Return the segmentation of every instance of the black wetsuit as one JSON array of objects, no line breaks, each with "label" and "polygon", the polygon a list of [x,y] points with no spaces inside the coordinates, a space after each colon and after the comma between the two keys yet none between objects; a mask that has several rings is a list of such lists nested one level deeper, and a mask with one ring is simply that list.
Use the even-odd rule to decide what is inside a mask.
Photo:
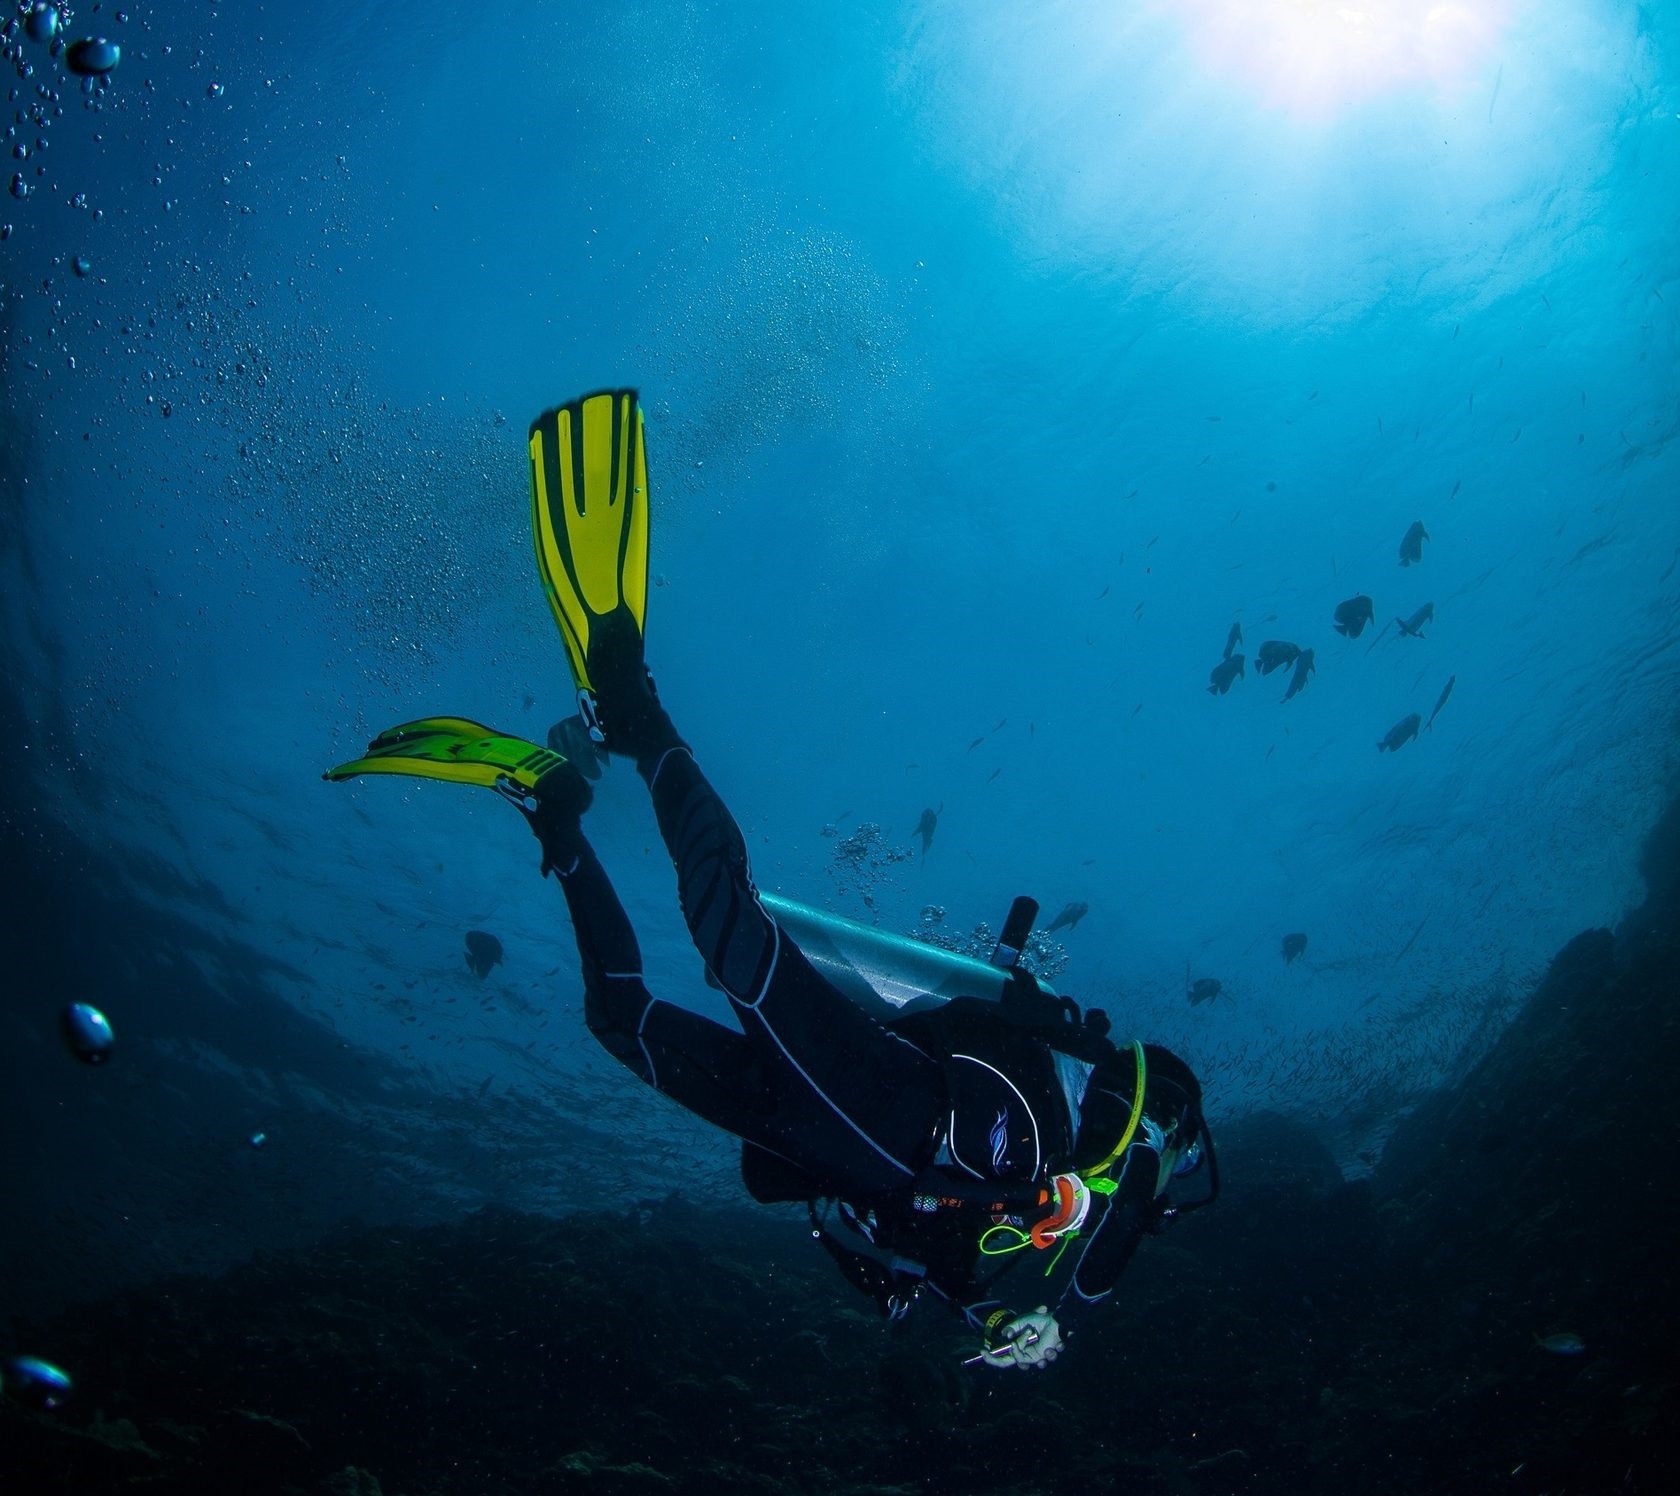
[{"label": "black wetsuit", "polygon": [[[704,1119],[742,1139],[745,1181],[758,1199],[839,1200],[842,1217],[888,1259],[852,1252],[820,1226],[818,1235],[847,1275],[896,1316],[925,1288],[950,1302],[980,1327],[1000,1302],[978,1270],[981,1235],[1002,1215],[1028,1227],[1050,1213],[1043,1187],[1051,1174],[1096,1164],[1111,1154],[1130,1120],[1137,1076],[1131,1048],[1112,1051],[1094,1066],[1072,1063],[980,1000],[961,1000],[932,1014],[884,1026],[828,982],[762,907],[752,883],[744,841],[734,820],[666,720],[637,760],[677,873],[681,908],[697,948],[730,1002],[741,1032],[651,996],[645,984],[637,938],[601,864],[576,825],[541,828],[546,868],[558,872],[576,932],[584,979],[586,1024],[605,1048],[643,1080]],[[1185,1147],[1190,1092],[1172,1080],[1187,1067],[1151,1046],[1144,1121],[1110,1174],[1118,1189],[1093,1198],[1090,1214],[1061,1267],[1055,1313],[1062,1319],[1104,1298],[1156,1214],[1161,1155],[1175,1141]],[[1053,1255],[1028,1248],[1002,1260],[1027,1263]],[[1052,1302],[1036,1282],[1024,1296]]]}]

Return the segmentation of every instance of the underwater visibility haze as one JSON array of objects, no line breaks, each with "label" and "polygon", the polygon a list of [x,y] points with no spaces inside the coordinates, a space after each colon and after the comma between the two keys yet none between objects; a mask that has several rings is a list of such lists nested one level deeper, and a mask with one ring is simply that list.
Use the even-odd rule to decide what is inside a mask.
[{"label": "underwater visibility haze", "polygon": [[[0,197],[0,561],[4,1003],[0,1003],[0,1469],[20,1490],[976,1492],[1653,1492],[1677,1489],[1675,1098],[1680,756],[1680,12],[1607,0],[1297,0],[453,5],[4,2],[6,194]],[[738,1143],[639,1082],[585,1027],[578,941],[541,847],[496,794],[380,773],[322,783],[392,724],[458,716],[567,754],[594,796],[583,824],[634,925],[652,995],[735,1026],[689,935],[661,829],[634,764],[587,739],[576,691],[533,554],[532,419],[590,391],[636,390],[645,424],[649,550],[644,638],[658,697],[738,821],[759,891],[802,943],[814,910],[985,962],[1018,895],[1039,901],[1022,967],[1195,1071],[1223,1185],[1218,1205],[1156,1233],[1042,1376],[989,1367],[970,1328],[932,1303],[889,1325],[819,1249],[803,1208],[749,1200]]]}]

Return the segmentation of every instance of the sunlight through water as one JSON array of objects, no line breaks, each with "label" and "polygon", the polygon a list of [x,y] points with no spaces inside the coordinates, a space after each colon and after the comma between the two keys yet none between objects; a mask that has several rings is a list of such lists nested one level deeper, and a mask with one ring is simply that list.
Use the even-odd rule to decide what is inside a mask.
[{"label": "sunlight through water", "polygon": [[1498,43],[1511,15],[1514,0],[1465,0],[1444,4],[1428,0],[1197,0],[1167,0],[1163,8],[1179,20],[1194,53],[1212,73],[1238,81],[1268,106],[1305,119],[1323,119],[1416,85],[1432,90],[1448,88],[1471,75]]}]

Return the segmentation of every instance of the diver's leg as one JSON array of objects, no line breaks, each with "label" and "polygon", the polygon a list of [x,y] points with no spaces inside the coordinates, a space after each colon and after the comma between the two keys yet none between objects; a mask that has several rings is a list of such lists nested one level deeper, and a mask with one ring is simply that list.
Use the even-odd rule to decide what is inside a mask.
[{"label": "diver's leg", "polygon": [[654,999],[645,985],[638,942],[628,918],[596,854],[575,822],[545,825],[535,816],[532,823],[543,845],[543,870],[556,873],[570,913],[583,969],[586,1026],[608,1052],[644,1081],[706,1121],[738,1136],[756,1138],[764,1132],[766,1108],[757,1057],[745,1036],[688,1010]]},{"label": "diver's leg", "polygon": [[729,997],[777,1097],[777,1110],[784,1123],[774,1149],[820,1177],[862,1194],[904,1185],[930,1160],[944,1108],[943,1072],[932,1058],[878,1023],[819,974],[758,901],[740,828],[697,765],[647,684],[637,637],[599,636],[588,658],[610,744],[616,751],[632,753],[651,792],[656,818],[677,871],[680,905],[694,942],[713,976]]}]

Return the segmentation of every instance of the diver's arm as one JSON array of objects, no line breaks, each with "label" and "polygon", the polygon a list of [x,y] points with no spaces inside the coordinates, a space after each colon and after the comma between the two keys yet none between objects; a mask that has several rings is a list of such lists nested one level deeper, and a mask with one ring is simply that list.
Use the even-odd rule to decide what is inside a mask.
[{"label": "diver's arm", "polygon": [[1107,1196],[1100,1216],[1085,1234],[1070,1279],[1055,1306],[1055,1315],[1064,1325],[1076,1326],[1099,1304],[1106,1299],[1140,1243],[1157,1219],[1156,1189],[1161,1158],[1155,1149],[1140,1141],[1127,1149],[1114,1192]]}]

